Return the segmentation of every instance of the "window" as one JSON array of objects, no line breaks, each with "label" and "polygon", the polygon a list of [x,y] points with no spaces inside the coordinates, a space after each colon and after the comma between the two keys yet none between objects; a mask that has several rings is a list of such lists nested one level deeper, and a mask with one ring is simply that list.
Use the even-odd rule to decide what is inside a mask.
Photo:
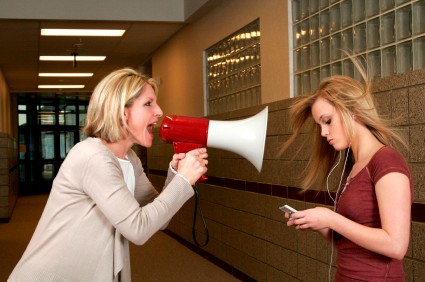
[{"label": "window", "polygon": [[260,24],[258,19],[212,46],[205,51],[206,80],[207,90],[207,114],[209,115],[222,113],[261,104],[261,71],[260,48]]},{"label": "window", "polygon": [[403,0],[292,0],[289,19],[291,20],[292,32],[292,54],[293,74],[293,96],[309,93],[315,89],[321,79],[331,75],[346,75],[359,79],[358,74],[344,52],[348,52],[366,63],[368,76],[372,79],[408,72],[413,70],[425,68],[425,0],[408,1]]}]

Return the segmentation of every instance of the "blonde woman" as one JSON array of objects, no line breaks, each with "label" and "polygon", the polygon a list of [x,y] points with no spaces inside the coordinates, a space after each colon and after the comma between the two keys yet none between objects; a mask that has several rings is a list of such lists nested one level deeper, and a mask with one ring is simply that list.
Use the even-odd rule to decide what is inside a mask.
[{"label": "blonde woman", "polygon": [[[334,210],[320,207],[299,211],[291,215],[285,212],[285,217],[290,219],[286,224],[300,230],[315,230],[337,247],[337,269],[334,281],[404,281],[403,260],[409,244],[411,213],[411,205],[413,201],[413,184],[410,170],[402,155],[391,146],[395,141],[404,142],[395,132],[391,130],[379,116],[374,105],[369,83],[363,74],[364,84],[346,76],[334,76],[323,80],[312,95],[299,98],[291,108],[291,124],[295,132],[282,149],[287,149],[300,132],[302,126],[308,124],[312,125],[314,134],[313,149],[303,186],[307,189],[313,186],[323,187],[328,186],[327,180],[338,163],[343,166],[341,178],[334,201]],[[345,152],[345,161],[340,162],[341,152]]]},{"label": "blonde woman", "polygon": [[10,276],[8,281],[131,281],[129,248],[128,241],[140,245],[144,243],[158,230],[165,227],[171,218],[194,193],[192,186],[200,176],[206,172],[207,153],[205,148],[197,149],[185,154],[175,154],[172,158],[164,188],[159,195],[146,176],[140,161],[131,148],[135,143],[150,148],[153,138],[152,129],[163,113],[157,102],[157,89],[155,81],[132,69],[121,69],[110,74],[103,79],[94,90],[89,105],[87,115],[87,123],[84,130],[88,138],[74,146],[64,161],[54,181],[48,201],[34,234],[26,250]]}]

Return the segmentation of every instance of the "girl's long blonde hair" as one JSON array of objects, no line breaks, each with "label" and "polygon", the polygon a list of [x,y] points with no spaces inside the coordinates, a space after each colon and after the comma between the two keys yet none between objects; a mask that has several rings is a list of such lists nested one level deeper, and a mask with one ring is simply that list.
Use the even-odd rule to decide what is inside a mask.
[{"label": "girl's long blonde hair", "polygon": [[[363,69],[357,61],[350,57],[363,79],[363,84],[350,77],[338,75],[329,77],[321,81],[321,82],[313,94],[308,96],[302,96],[296,99],[290,110],[290,126],[294,132],[288,140],[284,143],[281,149],[281,153],[287,150],[299,135],[304,125],[309,126],[313,133],[312,152],[302,183],[303,189],[308,189],[315,185],[319,185],[319,187],[324,187],[327,178],[338,157],[339,153],[322,137],[319,126],[314,122],[311,112],[312,106],[319,97],[324,98],[332,104],[340,115],[343,123],[346,135],[351,140],[353,132],[353,123],[350,121],[354,115],[357,121],[365,125],[379,141],[385,145],[391,145],[393,141],[397,141],[407,148],[407,145],[401,136],[389,127],[389,122],[379,116],[375,106],[374,99],[371,92],[371,85],[367,78]],[[352,167],[352,158],[350,157],[349,167]]]}]

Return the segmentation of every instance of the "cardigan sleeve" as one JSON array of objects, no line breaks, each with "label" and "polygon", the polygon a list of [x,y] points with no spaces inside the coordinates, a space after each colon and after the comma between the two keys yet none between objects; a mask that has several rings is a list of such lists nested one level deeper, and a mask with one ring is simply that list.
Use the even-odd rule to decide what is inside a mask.
[{"label": "cardigan sleeve", "polygon": [[[144,171],[143,167],[139,158],[133,150],[130,150],[128,154],[129,159],[132,163],[134,168],[135,180],[136,178],[135,192],[134,196],[141,206],[143,206],[153,201],[158,195],[162,190],[160,190],[156,187],[154,187],[146,175]],[[168,168],[167,176],[163,189],[165,189],[174,177],[177,174]]]},{"label": "cardigan sleeve", "polygon": [[[140,245],[146,242],[149,238],[169,221],[172,217],[194,193],[192,187],[188,182],[178,175],[174,176],[165,189],[151,202],[143,206],[140,205],[127,189],[118,161],[112,155],[99,152],[87,160],[82,178],[83,185],[83,189],[96,204],[100,210],[111,224],[126,238],[136,244]],[[150,190],[152,186],[143,173],[146,178],[144,182]]]}]

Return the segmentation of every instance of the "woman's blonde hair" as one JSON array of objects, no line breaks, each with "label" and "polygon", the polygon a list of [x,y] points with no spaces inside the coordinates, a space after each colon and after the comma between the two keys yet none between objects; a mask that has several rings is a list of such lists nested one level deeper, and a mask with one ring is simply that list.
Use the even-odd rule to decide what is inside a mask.
[{"label": "woman's blonde hair", "polygon": [[149,83],[153,88],[156,95],[158,91],[157,85],[154,79],[150,78],[131,68],[124,68],[111,73],[101,80],[92,93],[87,112],[86,124],[83,130],[87,137],[98,137],[110,142],[116,142],[124,138],[126,133],[125,129],[127,125],[124,113],[124,109],[131,106],[140,95],[144,86]]},{"label": "woman's blonde hair", "polygon": [[[322,80],[318,87],[312,95],[299,97],[295,101],[290,110],[290,125],[293,131],[292,136],[282,145],[281,154],[295,141],[305,123],[314,133],[312,150],[305,177],[302,182],[303,188],[307,189],[316,184],[320,187],[324,187],[327,177],[336,161],[339,154],[321,135],[320,127],[313,121],[311,110],[314,103],[320,97],[325,99],[333,105],[338,113],[340,114],[346,135],[351,140],[353,136],[353,124],[351,121],[354,116],[358,121],[365,125],[380,142],[386,145],[391,145],[393,141],[397,141],[407,148],[407,144],[400,135],[390,128],[388,121],[380,117],[377,112],[371,90],[371,85],[366,76],[364,71],[359,62],[351,58],[363,79],[364,83],[359,82],[350,77],[344,76],[332,76]],[[350,158],[349,167],[352,167],[352,158]]]}]

